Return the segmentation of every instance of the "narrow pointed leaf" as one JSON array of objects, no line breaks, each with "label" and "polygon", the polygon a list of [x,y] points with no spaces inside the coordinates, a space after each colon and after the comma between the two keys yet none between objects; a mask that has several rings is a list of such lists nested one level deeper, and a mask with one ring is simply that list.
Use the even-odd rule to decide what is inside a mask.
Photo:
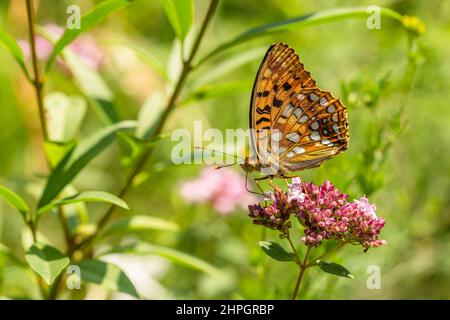
[{"label": "narrow pointed leaf", "polygon": [[101,191],[84,191],[69,197],[64,198],[60,200],[54,201],[47,205],[39,209],[38,213],[41,214],[49,211],[53,209],[64,205],[77,203],[84,202],[92,202],[107,203],[118,206],[125,209],[129,210],[127,203],[118,197],[110,193]]},{"label": "narrow pointed leaf", "polygon": [[224,97],[228,97],[244,92],[251,90],[252,85],[251,81],[242,80],[240,81],[236,81],[209,85],[198,88],[191,92],[182,100],[181,104],[185,105],[199,101],[211,99],[216,99]]},{"label": "narrow pointed leaf", "polygon": [[184,40],[190,29],[193,23],[194,15],[194,0],[163,0],[163,4],[165,13],[177,37],[182,41]]},{"label": "narrow pointed leaf", "polygon": [[169,248],[155,245],[147,243],[139,242],[141,243],[132,244],[127,246],[115,248],[104,254],[123,253],[135,254],[144,255],[157,255],[166,258],[174,263],[190,269],[196,270],[207,274],[217,278],[223,278],[224,276],[223,272],[218,269],[214,266],[205,261],[198,258],[190,255],[186,253],[182,252]]},{"label": "narrow pointed leaf", "polygon": [[14,192],[7,188],[0,185],[0,198],[2,198],[15,209],[22,215],[25,220],[27,219],[27,215],[29,211],[29,208],[26,202],[18,195]]},{"label": "narrow pointed leaf", "polygon": [[7,49],[16,61],[24,73],[24,74],[31,83],[31,77],[25,64],[25,60],[24,55],[21,49],[17,43],[4,29],[0,27],[0,45]]},{"label": "narrow pointed leaf", "polygon": [[134,297],[139,298],[139,296],[133,284],[124,272],[116,265],[97,260],[84,260],[77,263],[81,270],[80,276],[83,281],[97,284],[109,290],[122,292],[129,294]]},{"label": "narrow pointed leaf", "polygon": [[114,234],[121,233],[126,233],[142,231],[160,230],[167,231],[176,231],[180,228],[178,225],[170,221],[161,218],[149,216],[141,215],[136,215],[125,219],[122,219],[112,224],[105,229],[101,236],[104,237]]},{"label": "narrow pointed leaf", "polygon": [[[367,19],[369,15],[367,12],[367,7],[353,7],[349,8],[338,8],[328,9],[318,12],[312,13],[258,26],[239,34],[228,41],[220,45],[202,58],[198,64],[199,65],[219,53],[229,48],[233,47],[249,40],[269,34],[286,30],[292,28],[298,29],[346,19],[360,18]],[[392,9],[380,7],[380,14],[385,17],[391,18],[400,22],[403,20],[401,15]]]},{"label": "narrow pointed leaf", "polygon": [[69,153],[58,165],[53,171],[47,180],[47,184],[41,197],[38,204],[38,208],[42,208],[51,202],[78,174],[89,162],[115,141],[115,134],[117,131],[134,129],[136,125],[136,121],[123,121],[100,130],[80,143],[75,150]]},{"label": "narrow pointed leaf", "polygon": [[343,266],[339,264],[333,262],[329,262],[321,261],[317,264],[319,264],[320,270],[321,268],[324,272],[339,276],[353,279],[354,278],[350,271]]},{"label": "narrow pointed leaf", "polygon": [[83,15],[80,22],[81,28],[79,29],[66,29],[63,35],[57,42],[54,47],[53,51],[50,56],[47,63],[46,70],[47,72],[49,70],[56,58],[62,51],[65,47],[72,43],[79,35],[89,30],[98,24],[111,14],[125,7],[132,2],[129,0],[107,0],[100,3],[90,11]]},{"label": "narrow pointed leaf", "polygon": [[265,241],[260,241],[259,244],[262,250],[269,256],[274,259],[278,261],[286,262],[295,261],[294,256],[293,254],[286,251],[282,246],[275,242]]},{"label": "narrow pointed leaf", "polygon": [[64,60],[74,77],[75,83],[78,87],[83,95],[87,98],[89,103],[94,109],[101,121],[106,124],[110,124],[118,122],[120,119],[113,101],[115,96],[109,87],[98,71],[93,69],[87,65],[75,54],[67,48],[63,53]]},{"label": "narrow pointed leaf", "polygon": [[153,136],[156,132],[159,122],[159,120],[164,112],[165,108],[165,99],[161,93],[157,92],[149,96],[149,97],[141,108],[138,118],[138,125],[136,129],[136,136],[137,138],[145,140]]}]

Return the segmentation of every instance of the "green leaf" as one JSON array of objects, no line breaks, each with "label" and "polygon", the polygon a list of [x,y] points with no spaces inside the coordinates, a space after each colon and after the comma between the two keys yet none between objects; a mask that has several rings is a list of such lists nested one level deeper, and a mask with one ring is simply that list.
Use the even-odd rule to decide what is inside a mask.
[{"label": "green leaf", "polygon": [[139,157],[146,148],[145,144],[140,140],[136,138],[132,135],[128,133],[124,132],[118,132],[116,135],[117,139],[117,143],[121,151],[121,163],[125,169],[132,169]]},{"label": "green leaf", "polygon": [[182,59],[183,55],[183,48],[181,44],[179,39],[175,38],[172,44],[172,46],[166,63],[166,67],[168,79],[167,80],[168,86],[170,90],[174,90],[176,84],[181,74],[183,67],[183,63]]},{"label": "green leaf", "polygon": [[170,136],[169,134],[163,134],[151,137],[145,140],[145,141],[135,137],[131,133],[121,132],[117,132],[116,136],[117,138],[117,142],[121,152],[120,160],[123,167],[131,174],[131,172],[143,154],[153,147],[153,145],[157,143],[161,140],[166,138]]},{"label": "green leaf", "polygon": [[182,41],[184,40],[190,29],[193,23],[194,19],[194,0],[163,0],[163,4],[165,13],[177,37]]},{"label": "green leaf", "polygon": [[103,237],[118,233],[126,233],[142,231],[160,230],[167,231],[176,231],[180,228],[178,225],[170,221],[161,218],[149,216],[141,215],[136,215],[131,217],[120,220],[108,226],[101,235]]},{"label": "green leaf", "polygon": [[0,185],[0,197],[2,198],[15,209],[23,216],[24,220],[27,220],[27,216],[29,212],[29,208],[26,202],[18,195],[14,192],[7,188]]},{"label": "green leaf", "polygon": [[1,267],[3,262],[8,260],[20,265],[24,265],[24,262],[23,262],[15,256],[11,250],[6,246],[4,244],[0,243],[0,269]]},{"label": "green leaf", "polygon": [[208,66],[209,70],[206,72],[202,70],[196,73],[195,72],[198,69],[194,69],[194,74],[192,76],[194,79],[194,83],[196,87],[207,85],[213,83],[226,75],[231,73],[244,65],[261,59],[266,49],[265,47],[259,47],[237,53],[232,55],[227,59],[212,66]]},{"label": "green leaf", "polygon": [[[229,48],[233,47],[250,40],[259,37],[273,33],[283,31],[292,28],[298,29],[346,19],[360,18],[367,19],[368,15],[367,11],[367,7],[352,7],[350,8],[335,8],[300,16],[289,19],[261,25],[250,29],[234,37],[228,41],[220,45],[202,58],[197,65],[199,65],[219,53]],[[380,7],[380,15],[394,19],[401,23],[402,17],[400,14],[388,8],[384,8]]]},{"label": "green leaf", "polygon": [[0,27],[0,45],[7,49],[19,65],[22,70],[29,81],[32,82],[32,79],[25,64],[24,54],[23,53],[21,49],[17,43],[4,29]]},{"label": "green leaf", "polygon": [[142,107],[138,117],[138,123],[135,134],[137,138],[145,140],[151,137],[155,134],[161,117],[165,110],[165,100],[162,94],[158,92],[151,94]]},{"label": "green leaf", "polygon": [[109,290],[117,291],[129,294],[134,297],[139,298],[139,296],[133,284],[124,272],[120,268],[115,265],[107,263],[97,260],[83,260],[77,264],[80,268],[81,272],[80,276],[83,281],[92,283],[100,285],[105,288]]},{"label": "green leaf", "polygon": [[47,180],[47,184],[41,197],[38,203],[38,208],[45,206],[51,202],[78,174],[89,162],[115,141],[115,135],[117,131],[133,129],[137,126],[135,121],[124,121],[101,129],[88,138],[83,141],[77,146],[75,150],[68,153],[55,168]]},{"label": "green leaf", "polygon": [[149,48],[144,48],[139,45],[135,43],[131,43],[128,39],[126,40],[120,40],[116,41],[112,40],[105,43],[110,45],[119,47],[122,49],[132,50],[130,51],[142,62],[148,65],[160,76],[165,80],[167,80],[168,76],[163,63],[156,56],[151,53]]},{"label": "green leaf", "polygon": [[210,99],[216,99],[224,97],[229,97],[234,95],[240,92],[250,91],[252,87],[252,82],[243,80],[242,81],[238,81],[223,83],[208,85],[199,88],[190,93],[182,100],[181,104],[185,105],[199,101]]},{"label": "green leaf", "polygon": [[47,63],[46,68],[47,73],[59,54],[81,34],[89,30],[98,24],[102,21],[108,16],[117,11],[125,7],[131,3],[131,0],[107,0],[103,1],[86,14],[82,16],[81,21],[81,29],[66,29],[63,35],[57,42],[54,47],[53,51],[50,56]]},{"label": "green leaf", "polygon": [[293,253],[288,253],[282,246],[275,242],[265,241],[260,241],[259,244],[261,248],[267,255],[276,260],[285,262],[288,261],[295,261],[295,257]]},{"label": "green leaf", "polygon": [[339,276],[353,279],[354,278],[350,271],[348,270],[343,266],[333,262],[329,262],[322,261],[318,262],[319,266],[324,272]]},{"label": "green leaf", "polygon": [[166,258],[174,263],[190,269],[202,272],[217,278],[224,278],[224,273],[212,265],[200,259],[185,253],[169,248],[146,243],[141,242],[121,247],[116,247],[104,254],[122,253],[144,255],[157,255]]},{"label": "green leaf", "polygon": [[65,143],[74,139],[78,133],[86,113],[87,107],[85,99],[80,96],[68,96],[61,92],[53,92],[46,95],[44,102],[48,118],[47,122],[48,128],[49,139],[54,142],[60,142]]},{"label": "green leaf", "polygon": [[73,141],[66,143],[47,141],[44,142],[44,147],[46,155],[52,167],[54,167],[70,152],[76,147],[77,143],[76,141]]},{"label": "green leaf", "polygon": [[[119,117],[113,103],[114,95],[106,83],[98,72],[87,65],[69,48],[65,48],[61,53],[66,65],[71,72],[74,78],[74,82],[98,115],[101,121],[108,125],[119,121]],[[56,40],[54,36],[46,29],[38,26],[37,30],[41,36],[45,37],[49,41],[54,44]]]},{"label": "green leaf", "polygon": [[54,201],[45,206],[40,208],[38,212],[40,214],[47,212],[55,208],[69,204],[72,204],[82,202],[94,202],[107,203],[118,206],[125,209],[129,210],[127,203],[118,197],[110,193],[101,191],[86,191],[64,198],[60,200]]},{"label": "green leaf", "polygon": [[111,124],[119,121],[119,116],[113,102],[114,98],[114,95],[104,80],[98,72],[85,64],[79,57],[67,48],[63,53],[64,60],[74,77],[75,83],[83,94],[84,94],[102,122],[106,124]]},{"label": "green leaf", "polygon": [[70,259],[54,247],[48,245],[38,244],[34,244],[26,253],[25,259],[31,268],[39,275],[43,278],[46,283],[50,286],[60,273],[69,265]]}]

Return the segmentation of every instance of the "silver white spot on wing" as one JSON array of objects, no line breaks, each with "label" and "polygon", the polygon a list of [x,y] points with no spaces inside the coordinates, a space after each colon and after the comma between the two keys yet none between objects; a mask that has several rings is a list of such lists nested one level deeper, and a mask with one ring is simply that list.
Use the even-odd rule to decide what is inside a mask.
[{"label": "silver white spot on wing", "polygon": [[299,118],[298,122],[301,123],[305,123],[308,119],[309,117],[306,115],[304,115],[300,118]]},{"label": "silver white spot on wing", "polygon": [[296,154],[300,154],[305,152],[305,149],[301,147],[297,146],[298,147],[293,148],[293,150]]},{"label": "silver white spot on wing", "polygon": [[290,141],[295,143],[299,141],[300,137],[299,133],[297,132],[292,132],[294,133],[290,133],[286,135],[286,139]]},{"label": "silver white spot on wing", "polygon": [[316,130],[317,130],[319,129],[319,125],[318,121],[316,121],[311,124],[311,129]]},{"label": "silver white spot on wing", "polygon": [[303,113],[303,109],[299,107],[295,109],[294,112],[293,112],[297,119],[299,119]]},{"label": "silver white spot on wing", "polygon": [[331,104],[333,105],[328,106],[327,111],[329,113],[333,113],[337,110],[336,109],[335,105]]},{"label": "silver white spot on wing", "polygon": [[326,97],[322,97],[320,100],[320,105],[324,107],[328,105],[328,99]]},{"label": "silver white spot on wing", "polygon": [[314,102],[318,100],[319,98],[319,96],[314,93],[310,93],[309,96],[310,100]]},{"label": "silver white spot on wing", "polygon": [[315,132],[311,133],[310,138],[312,141],[318,141],[322,138],[321,137],[319,133],[320,132],[314,131]]},{"label": "silver white spot on wing", "polygon": [[282,116],[287,117],[289,117],[294,110],[294,106],[291,104],[289,104],[284,111],[283,110]]},{"label": "silver white spot on wing", "polygon": [[293,151],[289,151],[286,156],[289,158],[291,158],[295,156],[295,153]]},{"label": "silver white spot on wing", "polygon": [[279,142],[282,138],[282,132],[278,131],[274,132],[273,132],[271,137],[272,141]]},{"label": "silver white spot on wing", "polygon": [[339,126],[337,124],[333,124],[333,126],[332,127],[335,133],[339,133]]},{"label": "silver white spot on wing", "polygon": [[335,112],[332,116],[332,121],[334,122],[338,122],[338,114],[336,113]]},{"label": "silver white spot on wing", "polygon": [[304,98],[305,97],[304,94],[299,93],[297,96],[297,99],[300,101],[302,101]]}]

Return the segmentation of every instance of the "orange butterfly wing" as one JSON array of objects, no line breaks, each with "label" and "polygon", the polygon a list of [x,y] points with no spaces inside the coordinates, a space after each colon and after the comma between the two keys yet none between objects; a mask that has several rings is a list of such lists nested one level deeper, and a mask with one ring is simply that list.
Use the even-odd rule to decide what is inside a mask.
[{"label": "orange butterfly wing", "polygon": [[[276,153],[283,170],[296,171],[317,166],[327,159],[332,157],[347,148],[348,140],[348,126],[346,110],[340,101],[334,98],[331,94],[316,87],[316,83],[305,69],[298,56],[293,49],[284,44],[278,43],[271,46],[268,50],[258,71],[253,89],[250,113],[250,126],[253,130],[252,141],[252,147],[260,163],[267,153]],[[275,128],[282,134],[274,146],[269,138]]]}]

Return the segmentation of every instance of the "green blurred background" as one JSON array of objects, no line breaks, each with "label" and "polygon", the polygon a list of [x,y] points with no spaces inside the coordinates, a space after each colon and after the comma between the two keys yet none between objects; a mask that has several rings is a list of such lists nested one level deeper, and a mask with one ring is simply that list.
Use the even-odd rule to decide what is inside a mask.
[{"label": "green blurred background", "polygon": [[[346,103],[349,109],[350,145],[348,150],[319,168],[300,173],[303,180],[321,183],[327,178],[343,191],[355,197],[365,194],[377,205],[377,213],[387,221],[381,237],[389,244],[364,253],[359,247],[347,247],[333,257],[352,271],[356,279],[335,278],[316,269],[308,273],[300,297],[310,299],[448,299],[450,295],[450,190],[448,149],[450,145],[450,108],[446,105],[450,98],[450,42],[450,1],[356,1],[251,1],[223,0],[201,45],[200,56],[240,32],[258,25],[336,7],[377,5],[390,8],[402,14],[418,16],[426,24],[426,31],[419,40],[417,73],[403,111],[399,114],[404,97],[405,74],[408,63],[407,34],[397,23],[382,17],[380,30],[368,30],[365,19],[344,20],[304,29],[293,29],[253,40],[221,53],[193,73],[186,86],[186,93],[192,92],[203,79],[206,87],[228,84],[231,89],[211,99],[195,97],[172,114],[163,132],[181,127],[192,129],[194,120],[202,120],[204,128],[247,128],[251,87],[258,67],[267,47],[274,42],[285,42],[294,48],[321,88],[332,92]],[[187,204],[179,194],[181,180],[196,178],[203,165],[174,165],[170,163],[171,141],[158,144],[157,151],[149,163],[141,182],[126,197],[134,212],[164,218],[179,224],[182,231],[172,233],[155,231],[110,239],[108,245],[115,245],[128,238],[136,238],[174,248],[205,260],[225,272],[227,276],[220,281],[156,257],[120,258],[130,265],[127,272],[142,276],[142,283],[148,283],[145,298],[165,298],[288,299],[297,273],[295,266],[277,262],[264,255],[257,244],[262,238],[277,239],[277,234],[253,225],[243,209],[227,215],[217,214],[209,204]],[[100,72],[114,95],[118,113],[121,119],[135,119],[140,108],[151,93],[164,89],[165,85],[153,68],[138,58],[127,47],[133,45],[144,49],[166,65],[173,42],[174,34],[159,1],[136,1],[125,10],[114,15],[88,33],[103,53]],[[5,50],[0,50],[0,181],[33,202],[46,173],[37,110],[32,89]],[[125,180],[117,146],[113,146],[85,168],[73,184],[80,190],[101,190],[116,192]],[[0,265],[0,297],[37,297],[37,290],[28,272],[13,264]],[[4,203],[0,203],[0,241],[22,257],[21,234],[24,226],[19,216]],[[5,1],[0,2],[0,24],[17,39],[27,39],[24,1]],[[39,24],[65,24],[65,9],[72,1],[40,0],[37,18]],[[45,92],[60,91],[70,95],[80,95],[67,70],[59,66],[52,72]],[[63,236],[55,214],[44,217],[40,230],[56,246],[64,249]],[[212,75],[217,65],[246,53],[248,62],[214,81],[203,77]],[[92,107],[88,109],[79,137],[84,137],[103,124]],[[372,264],[381,268],[381,290],[369,290],[366,285],[367,269]],[[196,22],[198,26],[204,15],[208,0],[196,1]],[[87,295],[91,298],[118,298],[95,287]],[[105,210],[103,205],[89,205],[89,212],[94,220]],[[75,1],[84,11],[99,1]],[[127,214],[118,210],[117,217]]]}]

